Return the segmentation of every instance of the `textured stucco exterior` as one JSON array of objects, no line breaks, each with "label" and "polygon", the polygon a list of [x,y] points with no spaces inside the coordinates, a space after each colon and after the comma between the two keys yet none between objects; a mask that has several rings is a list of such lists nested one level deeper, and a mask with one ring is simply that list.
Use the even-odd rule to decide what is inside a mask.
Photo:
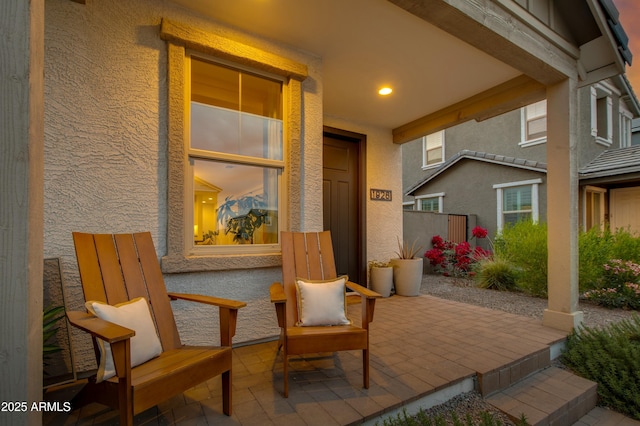
[{"label": "textured stucco exterior", "polygon": [[415,192],[416,196],[434,193],[445,193],[443,202],[445,213],[458,214],[472,214],[476,216],[476,224],[487,229],[490,236],[495,236],[497,229],[497,219],[496,215],[497,207],[497,192],[492,185],[524,181],[535,179],[543,179],[539,187],[539,212],[541,221],[546,221],[546,175],[539,172],[514,168],[475,160],[463,159],[435,179],[431,181]]},{"label": "textured stucco exterior", "polygon": [[[402,234],[401,197],[401,148],[391,142],[391,129],[364,128],[338,119],[324,119],[322,108],[322,59],[287,47],[269,42],[204,19],[167,1],[143,0],[103,2],[94,0],[83,5],[65,0],[46,0],[45,109],[45,190],[44,257],[60,257],[63,268],[68,309],[83,309],[83,299],[71,235],[72,231],[107,233],[151,231],[159,259],[168,254],[171,202],[168,195],[168,58],[166,42],[159,35],[161,19],[167,18],[307,65],[308,75],[296,88],[302,108],[298,132],[301,139],[289,147],[288,186],[289,230],[322,230],[322,134],[323,124],[367,134],[367,187],[391,188],[397,196],[393,203],[367,202],[368,259],[391,256],[396,245],[395,237]],[[165,274],[168,291],[209,294],[246,301],[248,306],[240,311],[235,342],[239,343],[274,337],[279,333],[274,310],[268,297],[270,284],[281,279],[280,267]],[[216,309],[185,302],[173,302],[176,319],[184,344],[215,343],[218,338],[218,318]],[[93,367],[93,350],[88,338],[74,331],[76,363],[81,371]]]}]

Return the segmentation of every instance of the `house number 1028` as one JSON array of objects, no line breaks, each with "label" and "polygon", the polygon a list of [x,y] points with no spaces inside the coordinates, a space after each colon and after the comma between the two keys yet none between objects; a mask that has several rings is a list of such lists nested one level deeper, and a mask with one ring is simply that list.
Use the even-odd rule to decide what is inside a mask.
[{"label": "house number 1028", "polygon": [[370,199],[372,200],[387,201],[391,201],[392,199],[392,191],[390,190],[376,189],[370,189]]}]

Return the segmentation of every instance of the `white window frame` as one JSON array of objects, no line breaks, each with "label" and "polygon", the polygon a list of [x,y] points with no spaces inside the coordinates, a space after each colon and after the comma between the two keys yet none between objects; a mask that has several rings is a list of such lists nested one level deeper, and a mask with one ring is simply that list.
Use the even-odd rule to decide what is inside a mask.
[{"label": "white window frame", "polygon": [[542,179],[538,178],[539,179],[534,179],[522,181],[497,184],[493,185],[493,187],[496,191],[497,207],[497,231],[500,232],[504,229],[503,200],[503,190],[506,188],[531,185],[532,187],[532,211],[531,213],[533,222],[539,222],[539,190],[538,186],[542,183]]},{"label": "white window frame", "polygon": [[[187,172],[185,174],[184,190],[186,218],[194,218],[194,204],[193,200],[194,188],[194,169],[192,159],[217,160],[225,163],[252,166],[275,169],[280,171],[277,180],[278,192],[277,196],[278,204],[278,229],[283,230],[286,213],[284,200],[285,194],[283,177],[286,173],[285,160],[287,155],[286,132],[286,112],[287,86],[284,78],[218,59],[196,52],[187,50],[185,57],[185,99],[190,99],[191,91],[190,71],[191,57],[217,64],[224,65],[241,72],[249,72],[254,75],[282,82],[283,130],[283,139],[282,144],[283,160],[262,159],[233,154],[206,151],[192,148],[190,142],[190,119],[191,101],[185,103],[185,151],[188,158]],[[187,255],[225,255],[234,254],[241,255],[279,252],[280,244],[199,245],[194,245],[193,236],[194,225],[189,220],[185,220],[185,248]]]},{"label": "white window frame", "polygon": [[619,105],[619,145],[621,148],[630,147],[632,144],[632,125],[633,115],[627,108],[624,101],[620,100]]},{"label": "white window frame", "polygon": [[445,195],[444,191],[439,193],[435,193],[415,196],[415,210],[422,211],[421,206],[421,200],[426,199],[438,198],[438,209],[437,213],[443,213],[443,200]]},{"label": "white window frame", "polygon": [[[443,129],[442,131],[436,132],[422,137],[422,169],[424,170],[436,167],[443,163],[445,160],[445,132]],[[437,162],[438,163],[427,164],[427,144],[428,138],[432,137],[436,137],[437,134],[440,139],[441,143],[441,161]]]},{"label": "white window frame", "polygon": [[[598,83],[590,87],[591,111],[591,135],[595,138],[595,142],[606,147],[610,147],[613,142],[613,111],[612,90],[603,84]],[[606,128],[602,129],[598,127],[598,121],[599,117],[598,110],[598,103],[600,99],[604,99],[606,107],[605,124]]]},{"label": "white window frame", "polygon": [[[547,136],[540,137],[532,139],[528,139],[527,124],[530,119],[528,111],[529,111],[529,107],[539,104],[544,103],[545,111],[544,117],[548,116],[546,112],[547,110],[546,99],[521,108],[521,136],[519,144],[520,147],[528,147],[546,143],[547,140]],[[543,117],[543,115],[536,115],[530,118],[536,118]]]},{"label": "white window frame", "polygon": [[[403,207],[403,210],[410,211],[416,210],[416,202],[414,201],[407,201],[402,203]],[[406,209],[405,207],[407,206],[411,206],[411,209]]]}]

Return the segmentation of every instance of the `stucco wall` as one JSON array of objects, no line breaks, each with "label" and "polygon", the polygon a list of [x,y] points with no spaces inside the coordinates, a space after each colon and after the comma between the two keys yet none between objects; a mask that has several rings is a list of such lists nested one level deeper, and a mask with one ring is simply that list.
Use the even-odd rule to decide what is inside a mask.
[{"label": "stucco wall", "polygon": [[[321,58],[253,37],[202,18],[167,1],[143,0],[111,1],[90,1],[83,5],[67,0],[46,0],[45,108],[45,216],[44,257],[61,257],[68,309],[83,309],[83,299],[71,235],[72,231],[108,233],[151,231],[159,258],[167,254],[167,56],[165,42],[159,38],[159,23],[164,16],[308,65],[309,76],[302,84],[302,136],[298,163],[287,164],[290,171],[295,171],[303,178],[290,187],[289,202],[301,215],[291,219],[293,230],[322,230],[322,124],[367,134],[368,186],[392,189],[397,197],[392,203],[367,203],[368,245],[369,258],[390,257],[395,245],[396,235],[402,235],[400,148],[391,143],[391,130],[366,128],[338,119],[323,120]],[[281,279],[280,268],[259,269],[164,275],[168,291],[201,293],[244,300],[249,304],[240,312],[235,342],[239,343],[277,336],[279,332],[273,307],[269,301],[268,290],[271,283]],[[218,319],[216,309],[174,301],[174,310],[183,341],[188,344],[213,343],[218,339]],[[81,371],[94,366],[91,340],[74,331],[76,363]]]},{"label": "stucco wall", "polygon": [[[46,42],[45,234],[45,257],[61,257],[64,269],[69,309],[81,309],[83,300],[71,237],[71,231],[115,233],[151,230],[159,257],[166,254],[167,222],[167,129],[166,45],[158,36],[160,18],[165,17],[209,28],[227,37],[241,40],[310,65],[309,87],[304,88],[305,163],[300,166],[313,178],[321,171],[313,158],[321,147],[322,116],[319,59],[257,40],[198,18],[166,2],[145,1],[88,2],[83,6],[67,0],[47,1]],[[167,275],[165,279],[168,290],[209,294],[245,300],[249,305],[240,313],[236,343],[276,335],[278,331],[273,308],[268,299],[268,287],[274,281],[281,280],[279,267],[259,270]],[[209,308],[176,302],[175,308],[178,325],[185,343],[211,343],[217,339],[217,312]],[[304,197],[312,207],[304,215],[303,226],[321,227],[321,210],[313,207],[321,198],[321,184],[315,178],[301,183],[299,198]],[[76,352],[81,370],[93,364],[90,341],[75,333]]]},{"label": "stucco wall", "polygon": [[473,160],[462,160],[441,175],[418,190],[415,195],[444,192],[444,212],[455,214],[475,214],[477,218],[477,224],[487,229],[491,238],[496,235],[497,227],[496,210],[497,196],[493,185],[498,184],[523,181],[531,179],[542,178],[543,182],[539,186],[539,205],[540,221],[546,221],[546,175],[537,172],[519,169]]}]

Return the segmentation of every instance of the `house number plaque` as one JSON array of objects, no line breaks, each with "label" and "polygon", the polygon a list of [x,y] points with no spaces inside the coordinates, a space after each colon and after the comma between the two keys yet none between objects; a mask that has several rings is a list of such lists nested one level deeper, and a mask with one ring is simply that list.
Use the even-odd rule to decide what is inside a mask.
[{"label": "house number plaque", "polygon": [[385,201],[392,201],[392,191],[390,190],[376,189],[371,188],[373,189],[370,189],[370,200]]}]

